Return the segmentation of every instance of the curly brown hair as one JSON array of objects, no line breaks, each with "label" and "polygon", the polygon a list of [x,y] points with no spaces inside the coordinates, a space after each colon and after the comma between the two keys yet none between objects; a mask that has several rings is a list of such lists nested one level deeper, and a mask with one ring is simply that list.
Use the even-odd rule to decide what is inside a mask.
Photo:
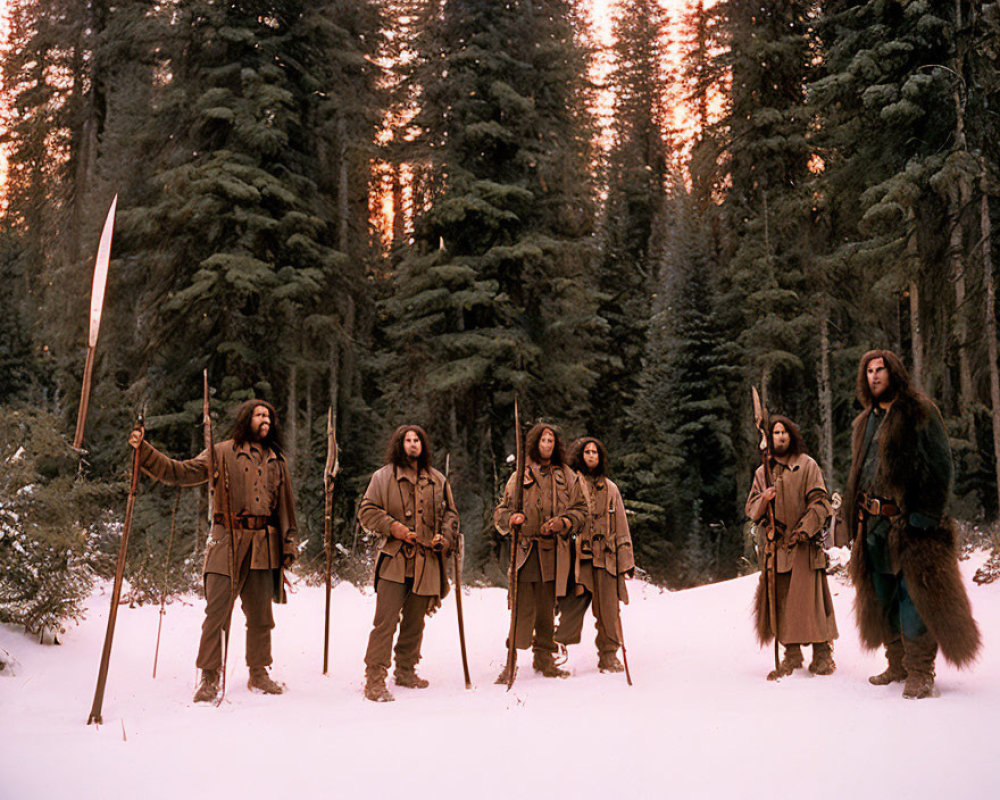
[{"label": "curly brown hair", "polygon": [[432,460],[431,447],[428,436],[422,426],[410,424],[405,424],[398,427],[392,435],[386,452],[385,463],[404,468],[408,467],[409,461],[405,453],[404,440],[407,433],[412,431],[417,435],[421,443],[421,452],[417,460],[418,470],[429,470]]},{"label": "curly brown hair", "polygon": [[863,408],[870,408],[876,403],[868,384],[867,373],[868,363],[877,358],[882,358],[890,379],[888,391],[890,396],[884,399],[903,398],[909,402],[918,403],[923,394],[913,381],[899,356],[892,351],[883,349],[875,349],[867,352],[862,356],[859,366],[856,383],[856,396],[858,401]]},{"label": "curly brown hair", "polygon": [[283,449],[282,440],[282,434],[275,408],[269,402],[259,399],[252,399],[244,402],[237,409],[230,436],[236,445],[241,446],[254,440],[251,424],[254,411],[257,407],[265,407],[269,413],[270,423],[268,434],[261,443],[280,455]]},{"label": "curly brown hair", "polygon": [[[601,441],[595,437],[588,437],[584,436],[574,441],[568,449],[567,461],[569,466],[577,472],[594,477],[604,476],[606,472],[607,455],[605,447]],[[596,446],[598,453],[598,464],[592,471],[585,463],[583,457],[583,451],[590,442]]]},{"label": "curly brown hair", "polygon": [[768,445],[772,454],[775,452],[773,436],[774,427],[779,423],[783,425],[789,436],[789,444],[786,455],[806,454],[806,450],[803,437],[800,428],[788,418],[782,415],[772,415],[769,421],[769,427],[767,435],[768,441]]},{"label": "curly brown hair", "polygon": [[555,446],[550,461],[552,465],[562,466],[565,462],[565,450],[560,431],[557,426],[547,423],[536,423],[529,431],[525,440],[525,449],[528,459],[536,463],[541,463],[542,459],[539,452],[539,441],[546,430],[551,431],[555,439]]}]

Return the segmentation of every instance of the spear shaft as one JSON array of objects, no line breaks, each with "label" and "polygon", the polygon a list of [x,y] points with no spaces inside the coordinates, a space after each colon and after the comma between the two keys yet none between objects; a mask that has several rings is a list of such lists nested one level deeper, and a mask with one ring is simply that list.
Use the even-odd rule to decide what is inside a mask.
[{"label": "spear shaft", "polygon": [[[468,663],[464,624],[464,618],[462,602],[462,564],[464,553],[464,536],[459,530],[453,554],[453,563],[455,586],[457,618],[462,662],[465,685],[465,689],[471,689],[472,685]],[[450,476],[450,454],[447,455],[445,469],[445,491],[440,512],[442,519],[448,504],[448,492]]]},{"label": "spear shaft", "polygon": [[333,495],[336,477],[340,470],[333,409],[332,405],[328,408],[327,427],[327,457],[324,470],[324,537],[325,559],[325,601],[323,663],[323,675],[327,674],[329,663],[329,653],[332,577],[332,565],[333,505]]},{"label": "spear shaft", "polygon": [[[516,525],[511,524],[511,546],[509,580],[509,591],[511,615],[508,638],[507,677],[507,691],[513,686],[516,670],[516,633],[518,590],[517,557],[519,542],[520,524]],[[512,513],[523,513],[523,486],[525,470],[525,453],[520,421],[518,404],[515,397],[515,442],[516,458],[515,481],[512,500]]]},{"label": "spear shaft", "polygon": [[169,572],[170,558],[175,532],[175,528],[176,516],[180,499],[180,491],[178,490],[176,494],[175,501],[172,509],[170,530],[164,568],[163,585],[161,589],[161,599],[156,644],[154,654],[154,660],[152,676],[155,680],[157,670],[158,656],[162,627],[163,618],[165,615],[165,605],[167,585],[167,580]]},{"label": "spear shaft", "polygon": [[[768,520],[764,546],[765,562],[764,567],[769,619],[774,639],[774,648],[775,678],[779,675],[780,667],[778,633],[778,612],[776,598],[776,532],[774,512],[774,498],[767,502],[767,512]],[[773,485],[770,465],[771,455],[767,431],[769,423],[769,416],[759,397],[756,387],[752,387],[752,396],[755,425],[761,437],[759,446],[766,489]]]},{"label": "spear shaft", "polygon": [[139,482],[140,470],[140,448],[145,435],[144,414],[139,414],[136,429],[140,434],[139,443],[133,448],[131,480],[114,580],[108,621],[92,708],[88,720],[88,724],[95,723],[102,724],[102,707],[109,666],[118,608],[120,600],[128,544],[134,512],[135,498]]}]

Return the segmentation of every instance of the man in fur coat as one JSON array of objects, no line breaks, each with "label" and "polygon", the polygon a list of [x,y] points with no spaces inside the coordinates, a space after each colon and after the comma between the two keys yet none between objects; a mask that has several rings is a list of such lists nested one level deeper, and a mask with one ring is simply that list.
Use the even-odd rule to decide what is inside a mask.
[{"label": "man in fur coat", "polygon": [[[825,572],[826,558],[820,542],[831,508],[822,473],[817,463],[804,452],[804,443],[798,427],[784,416],[775,416],[770,419],[769,440],[773,486],[766,486],[764,465],[757,468],[746,506],[746,515],[759,524],[768,517],[768,505],[773,501],[776,532],[776,576],[777,636],[784,649],[782,663],[767,678],[772,679],[789,675],[804,663],[801,645],[812,644],[812,660],[808,668],[813,674],[828,675],[835,671],[831,642],[838,636],[832,599]],[[768,617],[765,574],[762,570],[754,607],[758,639],[762,645],[772,641],[775,635]]]},{"label": "man in fur coat", "polygon": [[951,518],[944,516],[952,481],[952,461],[949,443],[938,408],[912,383],[899,357],[889,350],[873,350],[862,356],[857,377],[856,396],[863,409],[853,422],[852,463],[845,499],[848,534],[853,544],[849,571],[856,589],[855,610],[862,643],[869,650],[885,645],[888,669],[868,679],[876,686],[905,680],[903,697],[924,698],[934,694],[935,659],[939,647],[946,658],[960,668],[973,662],[979,651],[980,637],[957,565],[957,527]]},{"label": "man in fur coat", "polygon": [[632,576],[635,568],[630,531],[621,494],[616,484],[605,473],[607,456],[604,444],[594,437],[585,437],[574,442],[570,449],[569,466],[579,474],[581,488],[588,506],[587,522],[576,538],[571,586],[558,603],[559,623],[555,633],[555,641],[562,646],[580,643],[585,611],[591,603],[597,631],[598,668],[601,673],[623,672],[625,668],[616,655],[623,640],[620,617],[620,602],[629,603],[625,579]]}]

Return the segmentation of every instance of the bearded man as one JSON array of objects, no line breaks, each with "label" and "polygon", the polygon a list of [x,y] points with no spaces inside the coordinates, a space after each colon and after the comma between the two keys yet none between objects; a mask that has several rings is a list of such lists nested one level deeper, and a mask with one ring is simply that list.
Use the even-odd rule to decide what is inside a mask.
[{"label": "bearded man", "polygon": [[598,670],[603,673],[624,672],[624,666],[616,655],[623,642],[619,602],[629,603],[625,579],[633,575],[635,566],[630,531],[620,490],[606,474],[606,449],[601,441],[593,437],[585,437],[574,442],[569,451],[568,464],[580,477],[580,483],[588,508],[586,523],[575,540],[573,586],[558,602],[559,624],[555,633],[555,641],[563,647],[580,642],[585,610],[592,605],[597,632]]},{"label": "bearded man", "polygon": [[773,630],[767,607],[766,576],[762,569],[754,604],[757,637],[762,647],[776,636],[784,648],[782,662],[767,677],[772,680],[790,674],[805,664],[801,646],[812,644],[811,674],[830,675],[835,671],[831,642],[838,636],[832,599],[825,570],[827,563],[821,544],[823,531],[832,510],[819,464],[806,454],[800,429],[787,417],[776,415],[771,418],[768,433],[772,485],[766,485],[764,464],[757,468],[745,509],[747,516],[759,526],[767,524],[769,506],[774,503],[777,631]]},{"label": "bearded man", "polygon": [[395,648],[395,683],[406,688],[426,688],[430,683],[416,674],[415,667],[419,660],[425,616],[434,611],[448,591],[444,556],[458,543],[459,519],[448,481],[443,474],[431,466],[431,447],[426,432],[418,425],[403,425],[396,430],[389,444],[385,465],[373,474],[358,511],[358,519],[364,529],[377,535],[380,543],[375,569],[376,611],[365,657],[366,673],[365,697],[378,703],[395,700],[385,685],[394,636],[399,625],[399,635]]},{"label": "bearded man", "polygon": [[958,530],[953,520],[945,515],[952,479],[951,450],[939,410],[912,382],[898,355],[888,350],[871,350],[862,357],[857,375],[856,396],[863,409],[853,422],[852,461],[846,495],[848,534],[853,543],[849,570],[856,590],[855,608],[862,645],[871,650],[885,645],[888,669],[868,679],[875,686],[905,680],[903,696],[914,699],[929,697],[935,692],[935,659],[939,647],[946,658],[960,668],[975,660],[980,646],[980,636],[957,565]]},{"label": "bearded man", "polygon": [[[513,512],[512,507],[516,473],[508,480],[503,499],[494,511],[494,524],[501,535],[510,535],[511,525],[520,525],[514,568],[517,572],[517,597],[514,637],[516,649],[533,649],[533,668],[545,677],[564,678],[570,674],[555,663],[554,621],[556,598],[566,594],[572,562],[569,537],[585,525],[587,508],[578,476],[565,465],[564,449],[557,428],[540,422],[532,427],[525,439],[526,460],[523,484],[523,512]],[[506,665],[495,683],[509,683]]]},{"label": "bearded man", "polygon": [[267,668],[272,664],[271,634],[274,624],[271,602],[285,603],[283,571],[296,559],[296,522],[291,481],[282,451],[280,430],[275,408],[264,400],[255,399],[244,402],[238,409],[229,440],[213,445],[215,473],[210,475],[207,449],[191,460],[177,461],[164,455],[133,430],[128,442],[139,449],[140,467],[153,478],[169,485],[196,486],[213,480],[216,506],[203,564],[206,612],[196,664],[201,671],[201,682],[194,696],[194,702],[210,702],[217,697],[223,657],[222,637],[229,627],[234,599],[239,595],[246,620],[246,660],[250,675],[247,688],[269,694],[282,694],[283,686],[268,675]]}]

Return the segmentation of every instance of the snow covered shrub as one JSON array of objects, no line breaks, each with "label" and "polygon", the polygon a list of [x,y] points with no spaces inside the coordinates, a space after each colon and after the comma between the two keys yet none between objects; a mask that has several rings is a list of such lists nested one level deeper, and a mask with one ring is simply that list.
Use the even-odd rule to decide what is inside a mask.
[{"label": "snow covered shrub", "polygon": [[15,410],[0,407],[0,622],[21,624],[29,631],[62,631],[67,621],[79,619],[93,582],[88,546],[89,535],[109,501],[107,486],[76,479],[79,459],[60,431],[61,419],[44,412]]}]

